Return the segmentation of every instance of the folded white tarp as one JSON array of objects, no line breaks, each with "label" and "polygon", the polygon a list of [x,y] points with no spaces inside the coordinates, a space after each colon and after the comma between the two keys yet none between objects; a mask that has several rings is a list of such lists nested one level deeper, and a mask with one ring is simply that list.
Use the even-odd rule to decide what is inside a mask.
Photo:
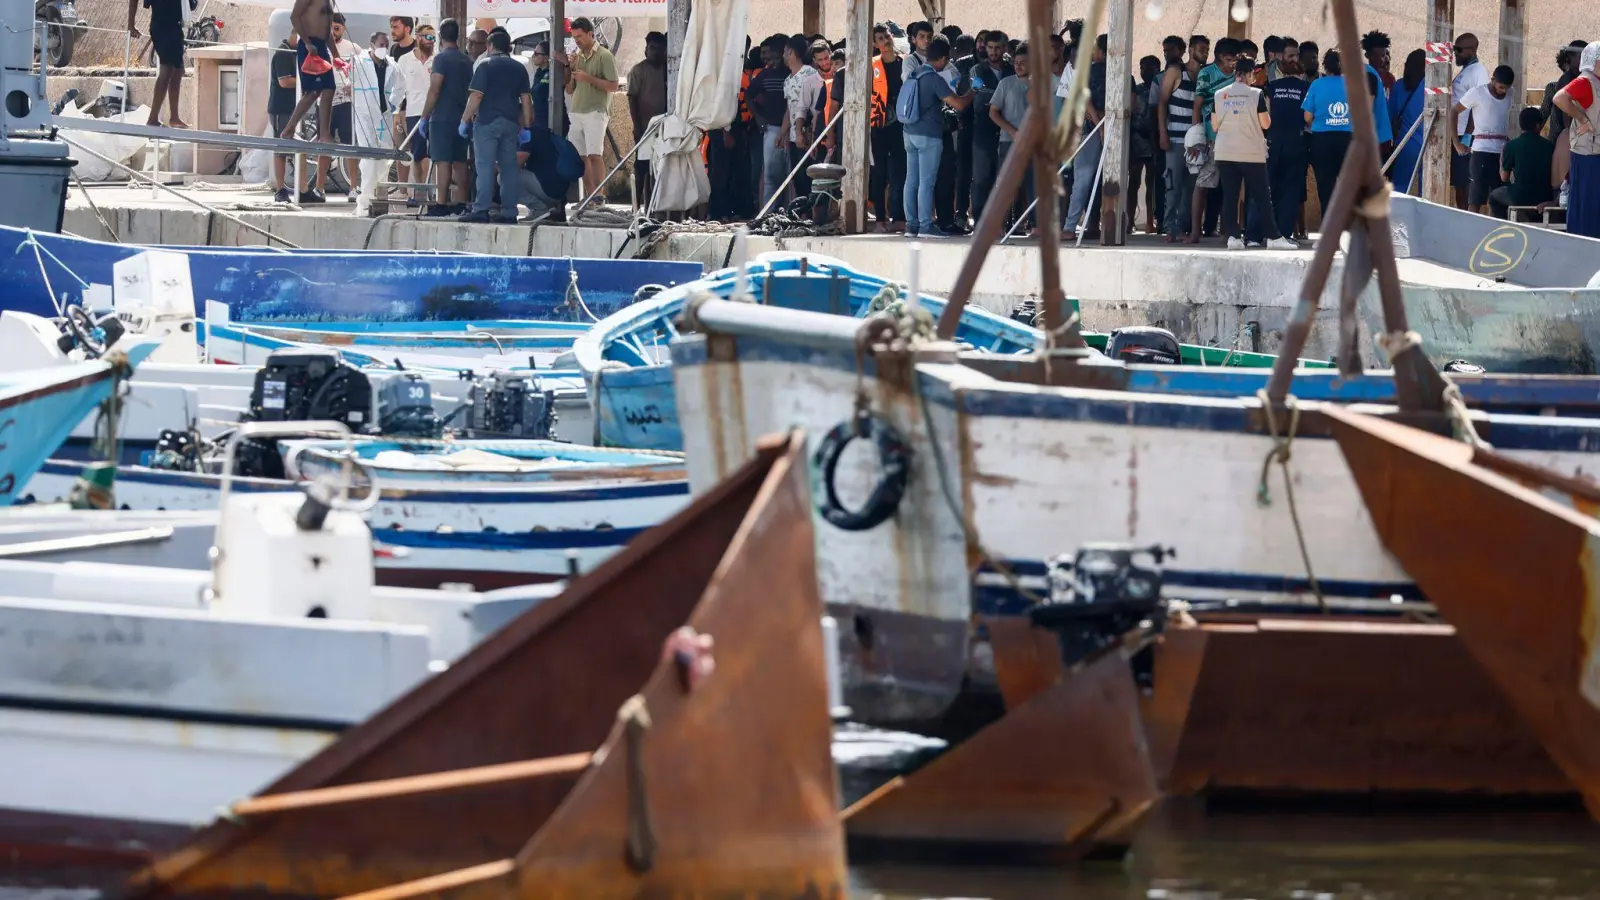
[{"label": "folded white tarp", "polygon": [[705,133],[727,127],[738,114],[738,94],[742,75],[749,6],[749,0],[695,0],[680,61],[674,111],[661,118],[650,152],[657,186],[650,209],[658,211],[687,211],[709,199],[710,187],[699,148]]}]

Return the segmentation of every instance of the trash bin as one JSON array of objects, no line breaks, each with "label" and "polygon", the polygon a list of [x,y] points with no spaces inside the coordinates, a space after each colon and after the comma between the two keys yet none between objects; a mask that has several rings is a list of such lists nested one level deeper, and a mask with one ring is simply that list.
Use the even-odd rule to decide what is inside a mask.
[{"label": "trash bin", "polygon": [[0,197],[6,198],[6,203],[0,205],[0,224],[43,232],[58,233],[62,227],[68,178],[76,161],[68,157],[66,144],[60,141],[12,138],[0,147]]}]

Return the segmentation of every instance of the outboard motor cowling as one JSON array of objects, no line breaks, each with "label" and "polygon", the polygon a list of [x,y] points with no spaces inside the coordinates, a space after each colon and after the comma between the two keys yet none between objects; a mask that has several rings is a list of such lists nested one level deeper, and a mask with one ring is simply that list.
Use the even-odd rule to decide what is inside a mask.
[{"label": "outboard motor cowling", "polygon": [[1112,359],[1128,363],[1163,365],[1178,365],[1181,361],[1181,351],[1179,342],[1173,333],[1165,329],[1151,326],[1130,326],[1114,330],[1108,342],[1107,355]]}]

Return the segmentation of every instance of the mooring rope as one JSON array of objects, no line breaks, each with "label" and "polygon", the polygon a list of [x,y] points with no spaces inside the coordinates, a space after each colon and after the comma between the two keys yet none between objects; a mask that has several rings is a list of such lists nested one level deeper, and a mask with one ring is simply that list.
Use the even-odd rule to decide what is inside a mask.
[{"label": "mooring rope", "polygon": [[1257,502],[1262,507],[1270,506],[1272,501],[1268,481],[1270,466],[1276,460],[1283,474],[1284,489],[1300,552],[1309,582],[1321,612],[1328,613],[1327,603],[1312,565],[1302,523],[1298,513],[1289,465],[1292,454],[1292,445],[1300,419],[1300,411],[1296,397],[1287,394],[1285,402],[1290,414],[1287,428],[1280,436],[1276,411],[1265,389],[1257,390],[1257,396],[1263,407],[1273,445],[1263,460],[1258,487]]}]

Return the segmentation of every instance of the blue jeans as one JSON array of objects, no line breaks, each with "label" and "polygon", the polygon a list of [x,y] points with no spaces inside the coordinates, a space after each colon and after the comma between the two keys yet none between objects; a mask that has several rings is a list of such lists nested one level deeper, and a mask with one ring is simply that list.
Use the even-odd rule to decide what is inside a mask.
[{"label": "blue jeans", "polygon": [[907,157],[904,196],[908,229],[916,233],[931,233],[933,228],[934,192],[943,146],[942,138],[938,136],[924,136],[906,132],[904,136]]},{"label": "blue jeans", "polygon": [[480,120],[475,123],[472,132],[473,147],[477,170],[474,211],[486,213],[493,202],[497,163],[503,217],[515,219],[518,214],[516,199],[519,194],[518,166],[516,158],[519,123],[505,118],[498,118],[487,122]]},{"label": "blue jeans", "polygon": [[1165,152],[1165,180],[1166,184],[1165,213],[1165,234],[1170,238],[1181,237],[1189,231],[1192,197],[1197,176],[1187,170],[1181,136],[1174,135],[1171,139],[1169,150]]},{"label": "blue jeans", "polygon": [[[772,125],[765,128],[761,133],[763,142],[762,189],[763,204],[771,200],[787,178],[791,165],[788,154],[788,141],[783,141],[781,146],[777,146],[778,139],[782,132],[780,126]],[[781,209],[783,204],[774,205],[774,209]]]},{"label": "blue jeans", "polygon": [[[1073,161],[1073,183],[1067,217],[1064,224],[1064,230],[1071,231],[1076,229],[1081,217],[1092,214],[1088,209],[1092,195],[1098,194],[1096,177],[1104,145],[1103,131],[1096,133],[1086,142]],[[1095,219],[1091,218],[1084,231],[1097,231]]]}]

